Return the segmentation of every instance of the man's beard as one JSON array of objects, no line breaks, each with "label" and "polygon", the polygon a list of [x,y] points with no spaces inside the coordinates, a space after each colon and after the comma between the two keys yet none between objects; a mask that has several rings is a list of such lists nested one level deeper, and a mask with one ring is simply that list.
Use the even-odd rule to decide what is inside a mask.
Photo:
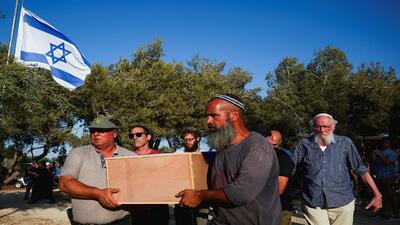
[{"label": "man's beard", "polygon": [[199,143],[196,141],[192,146],[188,148],[188,147],[185,146],[185,150],[183,151],[188,152],[194,152],[198,149]]},{"label": "man's beard", "polygon": [[236,133],[232,123],[228,122],[225,126],[219,129],[209,125],[210,132],[207,138],[208,144],[209,145],[211,149],[215,149],[217,151],[221,151],[230,144],[234,137],[235,137]]},{"label": "man's beard", "polygon": [[322,145],[329,145],[333,143],[335,143],[335,141],[333,133],[332,133],[328,135],[322,135],[314,133],[314,139],[315,143]]}]

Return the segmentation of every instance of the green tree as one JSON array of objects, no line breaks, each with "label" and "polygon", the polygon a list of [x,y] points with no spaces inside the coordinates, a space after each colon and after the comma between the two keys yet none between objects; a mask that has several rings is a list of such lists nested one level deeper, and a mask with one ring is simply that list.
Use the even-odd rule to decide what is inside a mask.
[{"label": "green tree", "polygon": [[353,138],[360,135],[373,135],[390,132],[390,120],[396,121],[396,99],[398,95],[397,87],[398,81],[392,68],[387,71],[377,63],[361,66],[356,72],[352,72],[352,66],[348,61],[344,52],[336,48],[328,47],[316,53],[314,59],[305,67],[294,58],[284,58],[273,73],[269,73],[266,78],[268,85],[268,95],[260,106],[265,114],[266,121],[274,127],[280,129],[289,136],[289,144],[292,148],[299,138],[308,135],[310,131],[308,123],[311,118],[318,113],[325,112],[332,114],[339,122],[336,128],[338,133],[348,135]]},{"label": "green tree", "polygon": [[[210,97],[218,93],[228,92],[255,97],[255,91],[248,91],[244,90],[245,85],[251,81],[251,75],[238,68],[231,69],[227,76],[223,74],[225,63],[221,62],[215,62],[196,56],[191,59],[186,66],[178,62],[167,63],[162,60],[163,52],[161,40],[157,39],[154,43],[150,43],[148,46],[137,50],[132,60],[122,59],[117,63],[106,68],[99,65],[95,65],[83,88],[77,91],[74,100],[79,107],[79,115],[87,122],[93,119],[97,113],[107,115],[118,121],[123,139],[125,144],[129,143],[127,135],[129,127],[134,124],[141,124],[147,126],[153,131],[157,146],[161,138],[166,138],[170,145],[170,149],[176,148],[176,143],[180,132],[187,127],[193,127],[203,132],[205,123],[204,108]],[[84,100],[79,96],[88,96]]]},{"label": "green tree", "polygon": [[49,151],[59,152],[65,151],[66,144],[71,140],[76,138],[71,132],[76,119],[74,112],[74,106],[69,103],[69,91],[54,82],[51,77],[48,71],[41,69],[34,69],[12,62],[5,64],[4,50],[7,48],[2,47],[0,67],[0,86],[2,89],[0,93],[0,135],[2,143],[1,149],[13,149],[12,164],[8,173],[9,178],[5,182],[11,181],[14,177],[18,175],[18,171],[14,170],[17,163],[22,158],[24,154],[31,152],[36,149],[43,149],[43,153],[35,157],[35,161],[47,156]]}]

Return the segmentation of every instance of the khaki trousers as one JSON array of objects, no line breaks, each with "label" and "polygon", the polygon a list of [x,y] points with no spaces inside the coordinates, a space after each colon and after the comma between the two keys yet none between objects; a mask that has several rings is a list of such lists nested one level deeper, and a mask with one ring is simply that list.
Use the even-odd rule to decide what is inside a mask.
[{"label": "khaki trousers", "polygon": [[303,203],[303,209],[304,215],[307,221],[311,225],[353,225],[353,218],[355,206],[355,200],[346,205],[341,207],[336,208],[322,209],[318,207],[316,208],[309,207]]}]

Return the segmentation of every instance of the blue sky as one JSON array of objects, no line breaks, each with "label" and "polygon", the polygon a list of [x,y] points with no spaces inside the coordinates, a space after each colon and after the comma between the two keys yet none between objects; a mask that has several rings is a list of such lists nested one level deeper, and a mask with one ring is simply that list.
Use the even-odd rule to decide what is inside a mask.
[{"label": "blue sky", "polygon": [[[307,0],[255,1],[251,0],[241,1],[229,0],[197,1],[123,0],[106,1],[102,0],[93,1],[85,0],[42,0],[38,1],[24,0],[24,6],[31,11],[57,28],[74,41],[90,62],[108,65],[116,62],[121,58],[131,58],[133,53],[141,46],[145,46],[159,37],[163,40],[165,53],[164,59],[168,62],[176,61],[185,63],[196,54],[217,62],[224,61],[227,69],[237,66],[253,74],[253,81],[247,88],[259,86],[265,88],[265,74],[273,70],[284,57],[292,56],[298,58],[300,62],[307,64],[312,59],[315,52],[329,46],[337,47],[343,50],[355,68],[364,62],[380,62],[386,68],[393,66],[399,75],[400,65],[400,1],[392,0],[338,0],[334,1],[320,0]],[[5,19],[0,19],[0,42],[8,43],[15,0],[2,0],[0,4],[0,11],[8,13]]]}]

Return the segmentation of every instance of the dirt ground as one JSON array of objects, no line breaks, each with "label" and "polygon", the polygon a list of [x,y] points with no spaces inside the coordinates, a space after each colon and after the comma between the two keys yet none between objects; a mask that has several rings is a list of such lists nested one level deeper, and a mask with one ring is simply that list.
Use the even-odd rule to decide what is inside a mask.
[{"label": "dirt ground", "polygon": [[[0,225],[68,225],[70,224],[65,210],[71,207],[70,199],[66,194],[59,192],[57,188],[54,191],[54,195],[56,202],[55,204],[49,204],[47,199],[39,201],[35,204],[30,204],[26,201],[23,200],[25,191],[25,188],[17,189],[12,186],[5,186],[0,192]],[[173,209],[170,205],[170,225],[174,225]]]},{"label": "dirt ground", "polygon": [[[29,204],[23,200],[25,188],[17,189],[11,186],[7,186],[2,190],[0,192],[0,225],[68,225],[70,224],[65,210],[71,206],[69,196],[59,192],[56,188],[54,195],[56,200],[56,204],[47,204],[48,200],[44,200],[40,201],[35,204]],[[381,218],[375,217],[369,211],[361,209],[360,207],[356,207],[354,218],[354,225],[400,225],[399,221],[382,220]],[[293,224],[305,224],[304,220],[300,214],[296,214],[292,219]],[[173,207],[170,207],[170,225],[174,225]],[[301,208],[299,202],[294,201],[297,210]]]},{"label": "dirt ground", "polygon": [[55,225],[53,224],[65,225],[70,224],[66,214],[65,210],[70,207],[70,199],[65,195],[57,190],[54,191],[54,195],[56,200],[56,204],[47,204],[48,200],[43,200],[39,201],[35,204],[28,204],[28,202],[23,200],[25,189],[26,188],[18,189],[9,186],[5,186],[0,192],[0,225]]}]

